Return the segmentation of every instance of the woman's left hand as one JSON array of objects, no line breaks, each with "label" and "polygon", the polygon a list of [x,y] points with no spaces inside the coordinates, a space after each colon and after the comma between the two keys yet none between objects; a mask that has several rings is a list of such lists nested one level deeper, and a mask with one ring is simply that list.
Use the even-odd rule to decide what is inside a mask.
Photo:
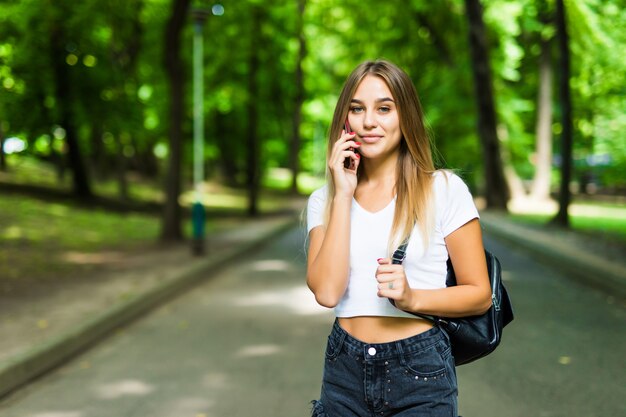
[{"label": "woman's left hand", "polygon": [[384,297],[394,300],[396,307],[402,310],[410,310],[413,303],[413,293],[410,288],[402,265],[392,264],[390,258],[380,258],[378,261],[378,266],[375,277],[378,282],[378,291],[377,296]]}]

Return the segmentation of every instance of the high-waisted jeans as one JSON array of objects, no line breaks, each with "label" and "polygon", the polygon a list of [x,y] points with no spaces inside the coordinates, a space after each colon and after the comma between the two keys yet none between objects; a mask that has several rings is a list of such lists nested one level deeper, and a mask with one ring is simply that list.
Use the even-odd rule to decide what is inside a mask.
[{"label": "high-waisted jeans", "polygon": [[382,416],[407,417],[411,416],[430,417],[457,417],[457,383],[454,363],[448,338],[444,331],[436,327],[412,337],[388,343],[370,344],[358,340],[351,336],[335,322],[326,347],[321,399],[313,402],[312,417],[374,417]]}]

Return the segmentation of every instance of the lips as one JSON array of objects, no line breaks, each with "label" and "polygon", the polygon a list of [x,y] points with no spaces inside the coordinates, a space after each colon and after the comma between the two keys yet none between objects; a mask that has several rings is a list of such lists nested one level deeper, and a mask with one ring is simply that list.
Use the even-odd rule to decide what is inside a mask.
[{"label": "lips", "polygon": [[366,143],[370,144],[374,143],[378,141],[382,138],[382,136],[376,135],[364,135],[366,136],[361,136],[361,140]]}]

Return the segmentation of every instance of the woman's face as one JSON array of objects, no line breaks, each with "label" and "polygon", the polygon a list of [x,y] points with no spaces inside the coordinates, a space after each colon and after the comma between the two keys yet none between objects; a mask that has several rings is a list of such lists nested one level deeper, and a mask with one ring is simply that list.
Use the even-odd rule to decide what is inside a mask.
[{"label": "woman's face", "polygon": [[370,159],[387,157],[399,151],[401,136],[400,122],[396,104],[392,95],[385,81],[378,76],[368,75],[360,83],[351,101],[348,119],[351,128],[357,134],[354,140],[362,143],[359,152],[364,157]]}]

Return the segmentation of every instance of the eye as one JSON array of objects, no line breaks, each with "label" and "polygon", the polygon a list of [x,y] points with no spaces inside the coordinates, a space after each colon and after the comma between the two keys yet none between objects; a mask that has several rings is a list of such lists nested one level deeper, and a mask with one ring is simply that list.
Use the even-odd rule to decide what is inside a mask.
[{"label": "eye", "polygon": [[354,113],[359,113],[363,111],[363,107],[359,106],[352,106],[350,109],[351,112]]},{"label": "eye", "polygon": [[380,112],[383,113],[387,113],[391,111],[391,108],[387,106],[381,106],[379,109]]}]

